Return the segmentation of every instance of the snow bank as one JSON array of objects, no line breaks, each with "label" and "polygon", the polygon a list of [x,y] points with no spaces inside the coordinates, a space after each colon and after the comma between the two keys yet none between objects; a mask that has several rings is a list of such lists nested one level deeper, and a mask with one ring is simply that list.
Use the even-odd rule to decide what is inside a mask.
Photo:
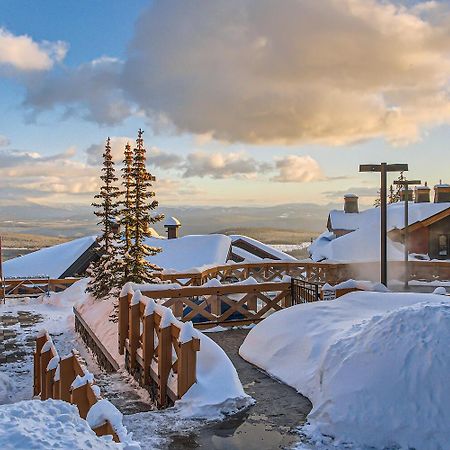
[{"label": "snow bank", "polygon": [[13,401],[14,389],[15,388],[14,383],[11,377],[4,373],[0,372],[0,405]]},{"label": "snow bank", "polygon": [[29,400],[7,405],[0,406],[0,448],[4,450],[27,449],[40,449],[45,450],[56,448],[79,450],[90,448],[98,450],[109,449],[131,449],[136,450],[140,448],[138,444],[131,441],[125,444],[114,443],[111,436],[97,437],[86,421],[80,418],[77,408],[69,403],[57,400],[48,400],[44,401],[34,400]]},{"label": "snow bank", "polygon": [[28,277],[47,276],[51,278],[57,279],[95,242],[96,236],[88,236],[71,241],[46,248],[6,261],[3,265],[4,277]]},{"label": "snow bank", "polygon": [[[265,244],[255,239],[242,235],[231,235],[230,237],[233,243],[237,241],[241,240],[266,252],[283,261],[297,261],[296,258],[286,253],[267,244]],[[256,256],[243,250],[236,246],[233,246],[233,252],[242,255],[244,258],[246,254],[250,255],[245,259],[254,260],[264,260]]]},{"label": "snow bank", "polygon": [[322,441],[323,436],[331,436],[330,446],[341,447],[345,443],[378,448],[391,448],[397,446],[401,448],[444,449],[450,441],[450,428],[447,421],[450,416],[450,385],[448,381],[450,362],[448,347],[450,340],[450,304],[447,298],[432,294],[355,292],[330,302],[320,302],[295,306],[273,314],[252,329],[240,349],[241,356],[293,387],[311,400],[314,406],[305,429],[307,434],[317,441]]},{"label": "snow bank", "polygon": [[323,285],[322,289],[326,291],[334,291],[342,289],[357,289],[367,291],[388,292],[388,288],[381,283],[369,281],[357,280],[350,279],[333,286],[327,283]]}]

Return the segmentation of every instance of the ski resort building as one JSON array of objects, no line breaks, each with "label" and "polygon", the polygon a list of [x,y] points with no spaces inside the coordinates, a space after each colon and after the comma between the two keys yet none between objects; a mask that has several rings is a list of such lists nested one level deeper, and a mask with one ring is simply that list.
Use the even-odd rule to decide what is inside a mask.
[{"label": "ski resort building", "polygon": [[[375,207],[359,212],[358,196],[354,194],[346,194],[344,198],[344,205],[343,210],[334,210],[330,211],[327,222],[327,231],[321,234],[312,244],[309,250],[311,258],[316,261],[328,260],[337,261],[375,261],[379,259],[380,239],[380,209]],[[415,187],[414,195],[409,194],[408,237],[408,244],[411,259],[427,259],[450,260],[450,184],[439,184],[434,187],[434,201],[431,202],[431,190],[427,185]],[[388,204],[387,212],[388,216],[388,259],[393,260],[402,260],[404,253],[403,245],[405,233],[404,210],[404,201]]]}]

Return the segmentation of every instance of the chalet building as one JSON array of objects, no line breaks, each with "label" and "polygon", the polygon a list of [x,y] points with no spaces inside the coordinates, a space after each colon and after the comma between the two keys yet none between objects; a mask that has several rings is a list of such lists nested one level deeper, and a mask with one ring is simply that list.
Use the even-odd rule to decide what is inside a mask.
[{"label": "chalet building", "polygon": [[[431,199],[431,189],[425,184],[402,194],[402,200],[407,194],[409,199],[409,212],[408,239],[410,255],[421,258],[426,257],[432,259],[450,260],[450,184],[441,184],[434,186],[433,202]],[[327,222],[328,232],[322,234],[311,247],[310,252],[312,258],[316,260],[332,259],[337,260],[355,260],[351,257],[346,258],[344,246],[350,247],[356,245],[368,254],[369,259],[374,258],[378,250],[379,240],[376,234],[379,229],[379,208],[372,208],[359,212],[358,196],[354,194],[345,194],[344,199],[344,205],[343,210],[334,210],[330,211]],[[404,221],[404,201],[388,204],[388,237],[392,244],[391,259],[399,259],[402,251],[396,251],[396,243],[403,244],[405,232]],[[364,254],[358,256],[358,260],[364,260]]]}]

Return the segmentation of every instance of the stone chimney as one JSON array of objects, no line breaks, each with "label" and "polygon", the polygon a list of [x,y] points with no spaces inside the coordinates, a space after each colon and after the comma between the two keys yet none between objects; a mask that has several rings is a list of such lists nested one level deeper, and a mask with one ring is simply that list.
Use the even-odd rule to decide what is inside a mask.
[{"label": "stone chimney", "polygon": [[415,203],[429,203],[430,201],[430,188],[428,187],[426,181],[424,186],[416,186],[415,189]]},{"label": "stone chimney", "polygon": [[176,218],[174,217],[170,217],[165,221],[164,226],[165,227],[167,231],[168,239],[174,239],[178,238],[178,230],[181,226],[181,225],[180,221]]},{"label": "stone chimney", "polygon": [[344,195],[344,212],[347,213],[357,213],[359,212],[358,205],[358,196],[355,194],[349,193]]},{"label": "stone chimney", "polygon": [[434,188],[435,193],[434,198],[434,202],[437,203],[450,202],[450,185],[448,184],[443,184],[441,181],[440,184],[435,185]]}]

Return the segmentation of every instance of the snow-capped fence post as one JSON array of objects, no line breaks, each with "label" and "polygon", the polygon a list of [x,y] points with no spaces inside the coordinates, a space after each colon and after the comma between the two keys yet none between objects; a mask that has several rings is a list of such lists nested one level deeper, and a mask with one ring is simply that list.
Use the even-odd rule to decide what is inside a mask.
[{"label": "snow-capped fence post", "polygon": [[75,366],[75,355],[71,354],[70,356],[65,358],[61,359],[60,364],[60,387],[59,385],[60,393],[59,393],[61,400],[69,402],[71,401],[71,387],[72,383],[76,377]]},{"label": "snow-capped fence post", "polygon": [[36,339],[36,349],[34,353],[34,381],[33,390],[34,396],[38,396],[41,391],[41,352],[43,347],[45,343],[48,339],[48,335],[47,332],[41,332]]},{"label": "snow-capped fence post", "polygon": [[131,301],[132,293],[128,293],[119,298],[119,303],[118,326],[118,338],[119,354],[123,355],[125,348],[125,342],[128,336],[129,320],[129,306]]},{"label": "snow-capped fence post", "polygon": [[189,341],[184,343],[180,342],[178,344],[179,348],[178,357],[178,368],[177,391],[178,397],[181,398],[196,381],[196,369],[197,353],[200,349],[200,341],[198,338],[194,338]]}]

